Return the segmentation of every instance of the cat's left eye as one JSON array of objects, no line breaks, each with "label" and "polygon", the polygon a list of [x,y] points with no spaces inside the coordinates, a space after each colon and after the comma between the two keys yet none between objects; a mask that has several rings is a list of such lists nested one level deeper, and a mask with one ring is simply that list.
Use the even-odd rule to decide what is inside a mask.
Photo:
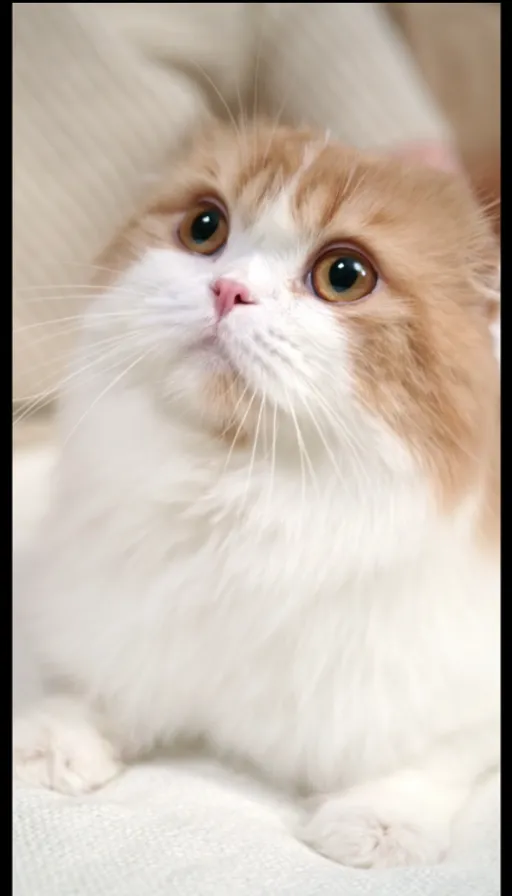
[{"label": "cat's left eye", "polygon": [[213,255],[225,246],[229,233],[229,226],[226,214],[221,207],[210,201],[205,201],[197,204],[187,212],[181,221],[178,228],[178,236],[182,244],[188,251],[207,256]]},{"label": "cat's left eye", "polygon": [[338,246],[332,248],[321,255],[311,269],[310,278],[311,287],[317,296],[325,301],[332,303],[350,303],[361,300],[372,293],[378,283],[378,275],[371,263],[363,254],[352,248],[343,248]]}]

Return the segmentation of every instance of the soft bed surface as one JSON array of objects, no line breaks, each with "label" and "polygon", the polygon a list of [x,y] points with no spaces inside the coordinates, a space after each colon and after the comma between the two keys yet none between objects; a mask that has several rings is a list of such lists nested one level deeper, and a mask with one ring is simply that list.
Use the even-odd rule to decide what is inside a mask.
[{"label": "soft bed surface", "polygon": [[[161,760],[135,767],[101,791],[85,798],[71,798],[14,784],[13,807],[14,896],[232,896],[272,896],[277,893],[304,896],[499,896],[499,778],[483,783],[458,825],[453,850],[445,863],[436,867],[370,872],[345,869],[318,856],[296,841],[291,832],[296,811],[254,782],[207,761],[183,759]],[[51,464],[51,454],[47,450],[18,453],[14,467],[15,548],[19,553],[44,502],[46,480]],[[22,649],[15,671],[19,683],[25,678]]]},{"label": "soft bed surface", "polygon": [[294,839],[289,830],[290,813],[253,787],[205,763],[179,763],[140,765],[96,795],[77,799],[15,786],[14,801],[14,856],[17,879],[16,896],[166,896],[173,893],[182,896],[267,896],[280,893],[296,896],[477,896],[495,896],[499,893],[498,810],[498,780],[487,783],[474,802],[458,846],[445,864],[434,867],[371,872],[344,869],[312,853]]}]

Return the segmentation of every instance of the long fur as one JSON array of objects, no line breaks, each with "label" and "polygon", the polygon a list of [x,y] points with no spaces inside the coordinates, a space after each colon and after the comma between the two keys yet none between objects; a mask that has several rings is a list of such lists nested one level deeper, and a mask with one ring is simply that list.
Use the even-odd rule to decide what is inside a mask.
[{"label": "long fur", "polygon": [[[359,154],[305,133],[260,127],[240,135],[222,129],[202,137],[105,259],[97,299],[87,316],[62,404],[62,445],[51,502],[20,597],[20,612],[43,675],[48,696],[20,714],[15,727],[15,771],[23,779],[71,793],[93,790],[156,745],[199,736],[222,755],[240,757],[297,794],[318,796],[299,834],[329,858],[360,868],[437,861],[449,848],[451,826],[477,779],[498,764],[499,662],[498,370],[489,329],[495,297],[493,243],[464,186],[445,174]],[[381,272],[381,287],[355,307],[325,305],[310,292],[305,274],[312,257],[331,241],[361,245]],[[216,196],[229,208],[231,235],[225,251],[213,260],[187,253],[174,236],[181,216],[198,196]],[[210,284],[221,275],[244,281],[257,301],[226,316],[212,344],[215,321]]]}]

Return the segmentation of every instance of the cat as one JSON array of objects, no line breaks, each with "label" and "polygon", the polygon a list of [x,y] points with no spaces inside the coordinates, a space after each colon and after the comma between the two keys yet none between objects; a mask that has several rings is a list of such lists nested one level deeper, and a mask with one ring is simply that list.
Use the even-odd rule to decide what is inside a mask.
[{"label": "cat", "polygon": [[238,757],[298,796],[309,796],[297,835],[312,848],[343,865],[366,868],[438,862],[449,850],[452,825],[476,782],[499,764],[499,373],[490,330],[498,314],[497,257],[491,232],[461,178],[380,154],[362,153],[312,132],[257,123],[238,131],[223,124],[202,132],[102,261],[95,300],[85,316],[73,368],[64,384],[60,418],[62,442],[50,508],[39,535],[18,606],[45,683],[45,694],[15,717],[13,759],[17,778],[73,795],[99,788],[140,756],[179,737],[203,738],[218,755]]}]

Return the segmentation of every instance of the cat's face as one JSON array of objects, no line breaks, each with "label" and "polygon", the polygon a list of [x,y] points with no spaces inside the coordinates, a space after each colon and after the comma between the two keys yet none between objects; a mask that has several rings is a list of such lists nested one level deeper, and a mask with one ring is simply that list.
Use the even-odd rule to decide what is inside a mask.
[{"label": "cat's face", "polygon": [[369,157],[307,133],[261,127],[239,134],[220,128],[201,138],[169,179],[146,215],[129,229],[109,259],[110,266],[126,269],[117,283],[112,303],[128,305],[137,313],[128,317],[137,349],[147,349],[155,364],[155,388],[199,415],[218,436],[240,427],[240,436],[250,434],[262,417],[275,416],[304,433],[320,433],[336,451],[348,445],[364,459],[373,426],[397,436],[401,444],[445,482],[462,476],[485,448],[485,421],[495,408],[498,376],[489,333],[487,284],[491,270],[493,249],[487,231],[464,188],[450,176],[389,159]]}]

